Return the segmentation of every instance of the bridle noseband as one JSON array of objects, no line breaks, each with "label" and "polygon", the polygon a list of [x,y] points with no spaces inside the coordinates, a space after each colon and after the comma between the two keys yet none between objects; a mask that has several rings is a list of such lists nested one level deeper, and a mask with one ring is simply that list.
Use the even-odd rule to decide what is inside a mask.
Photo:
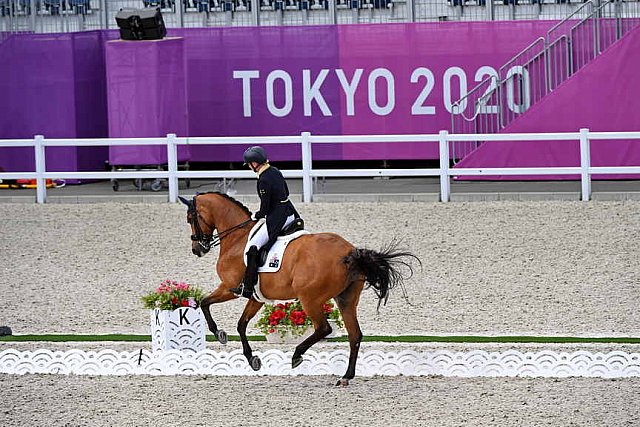
[{"label": "bridle noseband", "polygon": [[218,233],[205,234],[200,227],[200,220],[211,230],[215,230],[215,228],[206,222],[206,221],[199,213],[196,207],[196,199],[195,197],[188,203],[188,223],[192,225],[196,233],[190,236],[191,240],[196,242],[207,252],[213,247],[220,245],[221,240],[232,232],[241,228],[252,222],[251,218],[222,232]]}]

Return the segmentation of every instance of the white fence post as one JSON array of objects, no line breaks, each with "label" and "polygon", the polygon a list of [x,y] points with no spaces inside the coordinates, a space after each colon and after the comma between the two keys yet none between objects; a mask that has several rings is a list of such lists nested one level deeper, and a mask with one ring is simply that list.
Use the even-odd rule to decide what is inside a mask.
[{"label": "white fence post", "polygon": [[46,181],[43,174],[46,172],[45,149],[43,143],[44,139],[44,135],[35,135],[35,153],[36,183],[36,199],[37,203],[42,204],[46,202]]},{"label": "white fence post", "polygon": [[309,140],[310,134],[309,132],[302,132],[301,136],[302,154],[303,180],[303,202],[308,203],[312,201],[313,197],[312,180],[311,176],[312,164],[312,153],[310,139]]},{"label": "white fence post", "polygon": [[581,177],[581,201],[589,201],[591,196],[591,177],[589,171],[590,166],[591,168],[590,157],[589,129],[585,128],[580,128],[580,155]]},{"label": "white fence post", "polygon": [[450,190],[449,167],[450,158],[449,151],[448,131],[442,129],[439,133],[439,145],[440,167],[440,198],[441,202],[448,202],[450,197]]},{"label": "white fence post", "polygon": [[176,203],[178,200],[178,178],[176,177],[178,157],[177,159],[177,153],[176,134],[168,134],[167,137],[168,182],[169,190],[169,203]]}]

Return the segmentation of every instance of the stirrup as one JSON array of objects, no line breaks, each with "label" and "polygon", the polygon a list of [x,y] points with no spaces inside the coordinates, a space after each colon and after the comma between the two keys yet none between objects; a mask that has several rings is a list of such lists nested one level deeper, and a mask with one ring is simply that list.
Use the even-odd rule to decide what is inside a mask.
[{"label": "stirrup", "polygon": [[253,289],[251,289],[243,283],[242,283],[236,288],[232,288],[228,290],[238,296],[241,296],[247,298],[247,299],[251,299],[253,295]]}]

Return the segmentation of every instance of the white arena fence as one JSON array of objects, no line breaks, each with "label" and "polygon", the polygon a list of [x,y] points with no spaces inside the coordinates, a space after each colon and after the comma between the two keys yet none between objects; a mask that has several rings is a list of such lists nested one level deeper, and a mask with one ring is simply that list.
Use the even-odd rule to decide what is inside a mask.
[{"label": "white arena fence", "polygon": [[[584,127],[580,132],[500,134],[449,134],[447,130],[436,134],[396,135],[348,135],[316,136],[304,131],[298,136],[236,137],[178,137],[173,133],[164,138],[61,139],[47,139],[39,134],[34,139],[0,140],[0,147],[33,147],[35,151],[35,172],[0,172],[0,179],[37,179],[36,203],[46,203],[46,179],[168,179],[169,201],[175,203],[178,199],[178,180],[190,178],[251,178],[255,175],[249,171],[178,171],[177,150],[178,145],[254,145],[289,144],[301,146],[302,170],[281,170],[285,178],[303,178],[303,202],[313,202],[312,179],[316,177],[415,177],[436,176],[440,177],[440,200],[447,203],[450,199],[450,176],[537,175],[580,175],[581,185],[581,200],[588,201],[591,197],[591,176],[601,174],[640,174],[640,166],[613,166],[591,167],[590,140],[640,140],[640,132],[591,132]],[[514,143],[525,141],[579,141],[580,167],[521,167],[499,168],[450,168],[451,152],[450,142],[474,142],[479,141],[510,141]],[[440,168],[393,169],[313,169],[312,148],[314,144],[385,143],[405,143],[410,142],[437,142],[439,146]],[[71,146],[127,146],[131,145],[167,145],[168,162],[166,171],[56,172],[47,172],[45,161],[45,148]]]},{"label": "white arena fence", "polygon": [[[303,363],[296,369],[291,368],[292,353],[273,349],[257,353],[263,361],[262,369],[255,373],[249,366],[240,349],[229,352],[219,352],[208,350],[198,352],[175,350],[163,352],[151,352],[147,350],[118,352],[113,350],[87,351],[76,349],[55,351],[44,349],[25,351],[8,349],[0,351],[0,374],[124,375],[191,375],[248,376],[341,375],[347,367],[349,355],[346,350],[323,352],[309,351],[305,354]],[[403,350],[399,352],[373,350],[361,352],[356,371],[356,376],[419,376],[440,375],[450,377],[532,377],[555,378],[578,377],[619,378],[640,377],[640,354],[615,351],[605,353],[588,351],[560,352],[545,350],[536,352],[512,350],[497,352],[474,350],[462,352],[445,350],[425,351]]]}]

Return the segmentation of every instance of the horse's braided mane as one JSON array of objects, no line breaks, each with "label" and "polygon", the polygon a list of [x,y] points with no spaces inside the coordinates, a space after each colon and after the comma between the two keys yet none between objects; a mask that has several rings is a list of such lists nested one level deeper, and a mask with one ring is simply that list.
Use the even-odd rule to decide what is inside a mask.
[{"label": "horse's braided mane", "polygon": [[234,198],[225,193],[217,192],[213,191],[211,192],[202,193],[198,193],[199,195],[208,194],[215,194],[221,196],[226,199],[233,203],[243,210],[248,216],[251,216],[252,214],[248,207],[247,207],[242,203]]}]

